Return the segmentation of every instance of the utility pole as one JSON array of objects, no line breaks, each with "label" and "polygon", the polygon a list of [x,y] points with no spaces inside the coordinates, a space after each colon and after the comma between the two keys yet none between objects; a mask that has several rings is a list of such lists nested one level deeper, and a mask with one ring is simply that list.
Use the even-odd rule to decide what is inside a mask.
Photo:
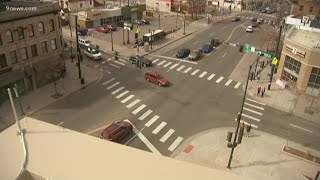
[{"label": "utility pole", "polygon": [[256,60],[256,63],[254,73],[254,77],[253,75],[254,78],[252,79],[256,79],[257,72],[257,68],[259,61],[259,57],[261,56],[258,56]]},{"label": "utility pole", "polygon": [[151,51],[153,49],[152,44],[153,46],[153,29],[151,32],[151,41],[150,46],[151,44]]},{"label": "utility pole", "polygon": [[186,15],[184,13],[184,25],[183,23],[184,27],[184,30],[183,35],[187,34],[186,33],[186,20],[185,22],[186,18]]},{"label": "utility pole", "polygon": [[[81,80],[81,84],[85,83],[83,82],[85,81],[81,79],[83,79],[82,76],[81,72],[81,68],[80,64],[82,60],[82,54],[81,56],[80,46],[78,42],[78,33],[76,33],[76,41],[77,53],[77,57],[78,61],[77,63],[79,74],[79,79]],[[76,32],[78,32],[78,28],[77,19],[78,18],[76,14],[75,17],[75,22],[76,28]]]},{"label": "utility pole", "polygon": [[[123,45],[125,45],[125,41],[124,36],[125,32],[124,28],[125,29],[123,25]],[[122,22],[125,23],[125,21]],[[120,0],[120,1],[121,1],[122,0]]]},{"label": "utility pole", "polygon": [[177,27],[178,18],[178,12],[177,10],[176,19],[176,29],[178,26]]},{"label": "utility pole", "polygon": [[236,146],[236,142],[239,129],[240,123],[241,118],[243,110],[245,98],[246,98],[247,89],[250,75],[251,74],[252,64],[249,67],[248,75],[247,77],[245,89],[244,96],[243,96],[241,108],[240,112],[237,117],[237,126],[234,139],[230,155],[227,167],[228,168],[230,169],[231,167],[231,163],[233,156],[234,149]]},{"label": "utility pole", "polygon": [[113,40],[113,33],[111,29],[111,44],[112,42],[111,47],[111,51],[114,51]]},{"label": "utility pole", "polygon": [[[71,63],[75,62],[74,61],[73,59],[74,59],[73,51],[72,42],[70,39],[70,46],[71,56],[70,54],[71,59]],[[70,18],[72,16],[69,16],[69,28],[71,37],[72,39],[72,33],[71,24],[70,21],[71,23]],[[76,33],[78,33],[77,31]]]},{"label": "utility pole", "polygon": [[160,30],[160,12],[158,15],[158,19],[159,23],[158,22],[158,27]]}]

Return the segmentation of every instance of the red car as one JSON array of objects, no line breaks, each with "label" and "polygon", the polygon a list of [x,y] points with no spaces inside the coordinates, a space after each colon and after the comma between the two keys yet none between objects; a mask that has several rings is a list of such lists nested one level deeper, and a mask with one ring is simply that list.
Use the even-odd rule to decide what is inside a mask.
[{"label": "red car", "polygon": [[146,72],[144,76],[147,81],[156,83],[157,84],[160,86],[166,86],[170,83],[169,82],[166,78],[161,76],[158,72],[150,71],[148,72]]},{"label": "red car", "polygon": [[123,139],[133,131],[133,125],[126,119],[127,120],[123,120],[116,122],[113,123],[100,133],[100,138],[114,142],[119,142]]},{"label": "red car", "polygon": [[100,27],[96,28],[96,31],[104,33],[107,33],[111,30],[108,28],[103,27]]},{"label": "red car", "polygon": [[112,31],[116,31],[117,30],[116,26],[109,24],[103,27],[106,28]]}]

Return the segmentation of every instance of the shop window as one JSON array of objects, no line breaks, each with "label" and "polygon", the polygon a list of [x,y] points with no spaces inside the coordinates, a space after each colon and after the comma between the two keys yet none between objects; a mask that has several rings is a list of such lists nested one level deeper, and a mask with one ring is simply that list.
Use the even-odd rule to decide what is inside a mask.
[{"label": "shop window", "polygon": [[31,24],[27,25],[27,31],[28,37],[34,37],[34,33],[33,26],[34,25]]},{"label": "shop window", "polygon": [[0,67],[1,69],[7,67],[7,64],[5,54],[0,54]]},{"label": "shop window", "polygon": [[303,11],[304,7],[305,6],[301,5],[299,7],[299,11]]},{"label": "shop window", "polygon": [[24,35],[24,31],[22,27],[18,27],[17,29],[18,39],[21,40],[25,38]]},{"label": "shop window", "polygon": [[56,50],[57,48],[56,43],[56,39],[54,38],[55,39],[51,39],[51,48],[52,50]]},{"label": "shop window", "polygon": [[25,47],[23,48],[21,48],[20,51],[21,59],[24,60],[28,59],[27,50]]},{"label": "shop window", "polygon": [[54,22],[51,18],[49,21],[49,31],[51,32],[55,30],[54,27],[55,29]]},{"label": "shop window", "polygon": [[285,58],[284,67],[282,75],[282,79],[286,80],[284,81],[288,81],[292,80],[296,82],[300,71],[301,66],[301,62],[298,61],[289,56],[286,56]]},{"label": "shop window", "polygon": [[83,7],[83,3],[80,3],[79,7],[80,6],[81,9]]},{"label": "shop window", "polygon": [[45,34],[44,26],[43,22],[39,22],[38,25],[39,34]]},{"label": "shop window", "polygon": [[31,47],[31,51],[32,57],[34,57],[38,56],[36,44],[34,44],[29,47]]},{"label": "shop window", "polygon": [[43,54],[48,52],[47,48],[47,44],[46,41],[42,41],[44,42],[41,42],[41,53]]},{"label": "shop window", "polygon": [[313,11],[313,7],[312,5],[309,9],[309,13],[312,13]]},{"label": "shop window", "polygon": [[17,59],[16,50],[11,51],[9,52],[11,63],[12,64],[16,64],[18,62]]},{"label": "shop window", "polygon": [[310,75],[306,90],[306,93],[317,96],[318,94],[319,96],[320,90],[320,68],[313,67],[311,72]]},{"label": "shop window", "polygon": [[9,43],[13,42],[13,38],[11,30],[7,30],[5,34],[6,34],[6,38],[8,43]]}]

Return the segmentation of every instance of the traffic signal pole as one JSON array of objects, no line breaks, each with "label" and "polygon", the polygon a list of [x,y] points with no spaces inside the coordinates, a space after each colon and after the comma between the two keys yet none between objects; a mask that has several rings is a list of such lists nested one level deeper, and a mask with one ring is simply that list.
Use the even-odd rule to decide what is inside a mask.
[{"label": "traffic signal pole", "polygon": [[75,15],[75,19],[76,33],[76,41],[77,53],[78,67],[79,75],[79,79],[82,79],[81,67],[80,64],[82,60],[82,56],[81,54],[79,42],[78,37],[78,26],[77,19],[78,19],[77,15]]},{"label": "traffic signal pole", "polygon": [[250,74],[251,74],[252,64],[249,67],[248,75],[247,78],[246,83],[245,90],[242,102],[241,109],[237,117],[237,126],[235,134],[233,143],[229,159],[227,167],[228,168],[230,169],[231,163],[233,156],[233,154],[236,142],[239,129],[241,116],[242,116],[243,109],[246,96],[247,90]]}]

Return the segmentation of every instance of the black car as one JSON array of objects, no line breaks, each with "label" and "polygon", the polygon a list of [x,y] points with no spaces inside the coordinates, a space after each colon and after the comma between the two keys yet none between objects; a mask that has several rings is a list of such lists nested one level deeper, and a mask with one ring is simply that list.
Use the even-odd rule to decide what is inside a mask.
[{"label": "black car", "polygon": [[124,27],[124,21],[119,21],[118,23],[117,21],[117,26],[120,27]]},{"label": "black car", "polygon": [[254,18],[251,18],[251,22],[257,22],[257,18],[256,17],[252,17]]},{"label": "black car", "polygon": [[190,53],[190,49],[184,48],[183,48],[179,50],[176,55],[177,58],[183,58],[188,57]]},{"label": "black car", "polygon": [[234,17],[231,19],[233,22],[240,21],[241,18],[239,16],[235,16],[237,17]]},{"label": "black car", "polygon": [[145,19],[141,19],[141,22],[144,24],[149,25],[150,23],[151,22]]},{"label": "black car", "polygon": [[135,55],[137,56],[130,56],[129,58],[129,62],[130,60],[131,64],[136,64],[139,59],[141,60],[143,66],[147,67],[148,66],[152,66],[152,61],[141,56]]}]

